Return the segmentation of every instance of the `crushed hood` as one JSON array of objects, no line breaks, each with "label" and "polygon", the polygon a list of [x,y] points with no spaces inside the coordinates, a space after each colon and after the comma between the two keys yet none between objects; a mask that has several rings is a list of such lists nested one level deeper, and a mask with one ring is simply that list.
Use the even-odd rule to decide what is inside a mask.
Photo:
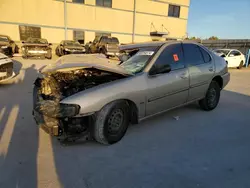
[{"label": "crushed hood", "polygon": [[75,70],[81,68],[93,68],[101,70],[115,73],[123,75],[134,75],[130,73],[129,73],[115,62],[113,62],[105,57],[103,54],[81,54],[77,55],[69,55],[63,56],[60,58],[54,63],[46,66],[41,69],[40,68],[40,72],[45,74],[47,73],[59,71],[70,70]]}]

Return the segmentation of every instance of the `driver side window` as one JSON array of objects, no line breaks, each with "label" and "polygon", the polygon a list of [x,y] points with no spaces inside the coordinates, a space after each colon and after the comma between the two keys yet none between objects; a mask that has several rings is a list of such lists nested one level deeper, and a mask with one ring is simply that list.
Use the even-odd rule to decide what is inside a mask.
[{"label": "driver side window", "polygon": [[170,65],[172,71],[185,68],[184,60],[183,56],[182,45],[180,44],[172,44],[168,46],[161,52],[161,53],[153,66],[155,70],[158,67],[162,67],[162,65]]}]

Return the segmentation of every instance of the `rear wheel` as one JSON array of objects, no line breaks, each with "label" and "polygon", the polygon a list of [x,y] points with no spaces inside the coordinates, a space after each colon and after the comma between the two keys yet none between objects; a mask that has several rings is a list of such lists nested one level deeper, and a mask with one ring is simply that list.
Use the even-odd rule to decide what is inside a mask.
[{"label": "rear wheel", "polygon": [[220,98],[220,90],[221,90],[218,83],[215,81],[213,81],[211,82],[206,94],[205,98],[199,101],[199,104],[202,109],[206,111],[208,111],[212,110],[216,108],[219,102]]},{"label": "rear wheel", "polygon": [[243,62],[242,60],[237,68],[240,69],[243,67]]},{"label": "rear wheel", "polygon": [[108,145],[109,144],[113,144],[121,140],[122,138],[125,134],[129,124],[129,108],[128,104],[124,101],[120,100],[122,101],[115,101],[107,105],[100,110],[97,114],[96,120],[94,126],[94,130],[93,135],[96,141],[100,143]]}]

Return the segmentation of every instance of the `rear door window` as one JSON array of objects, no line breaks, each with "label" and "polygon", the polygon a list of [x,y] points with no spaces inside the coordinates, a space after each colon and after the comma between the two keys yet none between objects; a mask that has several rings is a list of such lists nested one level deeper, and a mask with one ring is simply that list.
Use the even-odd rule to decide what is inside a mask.
[{"label": "rear door window", "polygon": [[199,47],[199,48],[201,52],[205,63],[207,63],[211,62],[212,58],[211,60],[211,57],[208,52],[203,49],[204,48]]},{"label": "rear door window", "polygon": [[194,66],[198,65],[203,64],[205,63],[202,53],[199,46],[195,44],[183,44],[184,54],[185,60],[187,65],[190,66]]}]

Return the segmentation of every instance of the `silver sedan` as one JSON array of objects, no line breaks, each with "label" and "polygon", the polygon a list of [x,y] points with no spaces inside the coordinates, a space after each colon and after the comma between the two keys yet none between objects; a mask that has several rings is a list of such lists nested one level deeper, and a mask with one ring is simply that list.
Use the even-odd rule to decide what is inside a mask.
[{"label": "silver sedan", "polygon": [[224,59],[211,52],[202,45],[188,42],[175,42],[153,42],[120,46],[120,56],[121,62],[114,62],[99,54],[79,55],[69,55],[59,58],[55,64],[46,67],[40,70],[41,74],[35,82],[34,91],[34,107],[33,114],[37,124],[50,134],[64,140],[75,140],[82,137],[87,139],[92,138],[103,144],[112,144],[118,142],[125,134],[129,124],[137,123],[144,119],[163,112],[197,101],[202,109],[208,111],[213,110],[219,103],[221,90],[228,84],[230,77],[226,63]]}]

